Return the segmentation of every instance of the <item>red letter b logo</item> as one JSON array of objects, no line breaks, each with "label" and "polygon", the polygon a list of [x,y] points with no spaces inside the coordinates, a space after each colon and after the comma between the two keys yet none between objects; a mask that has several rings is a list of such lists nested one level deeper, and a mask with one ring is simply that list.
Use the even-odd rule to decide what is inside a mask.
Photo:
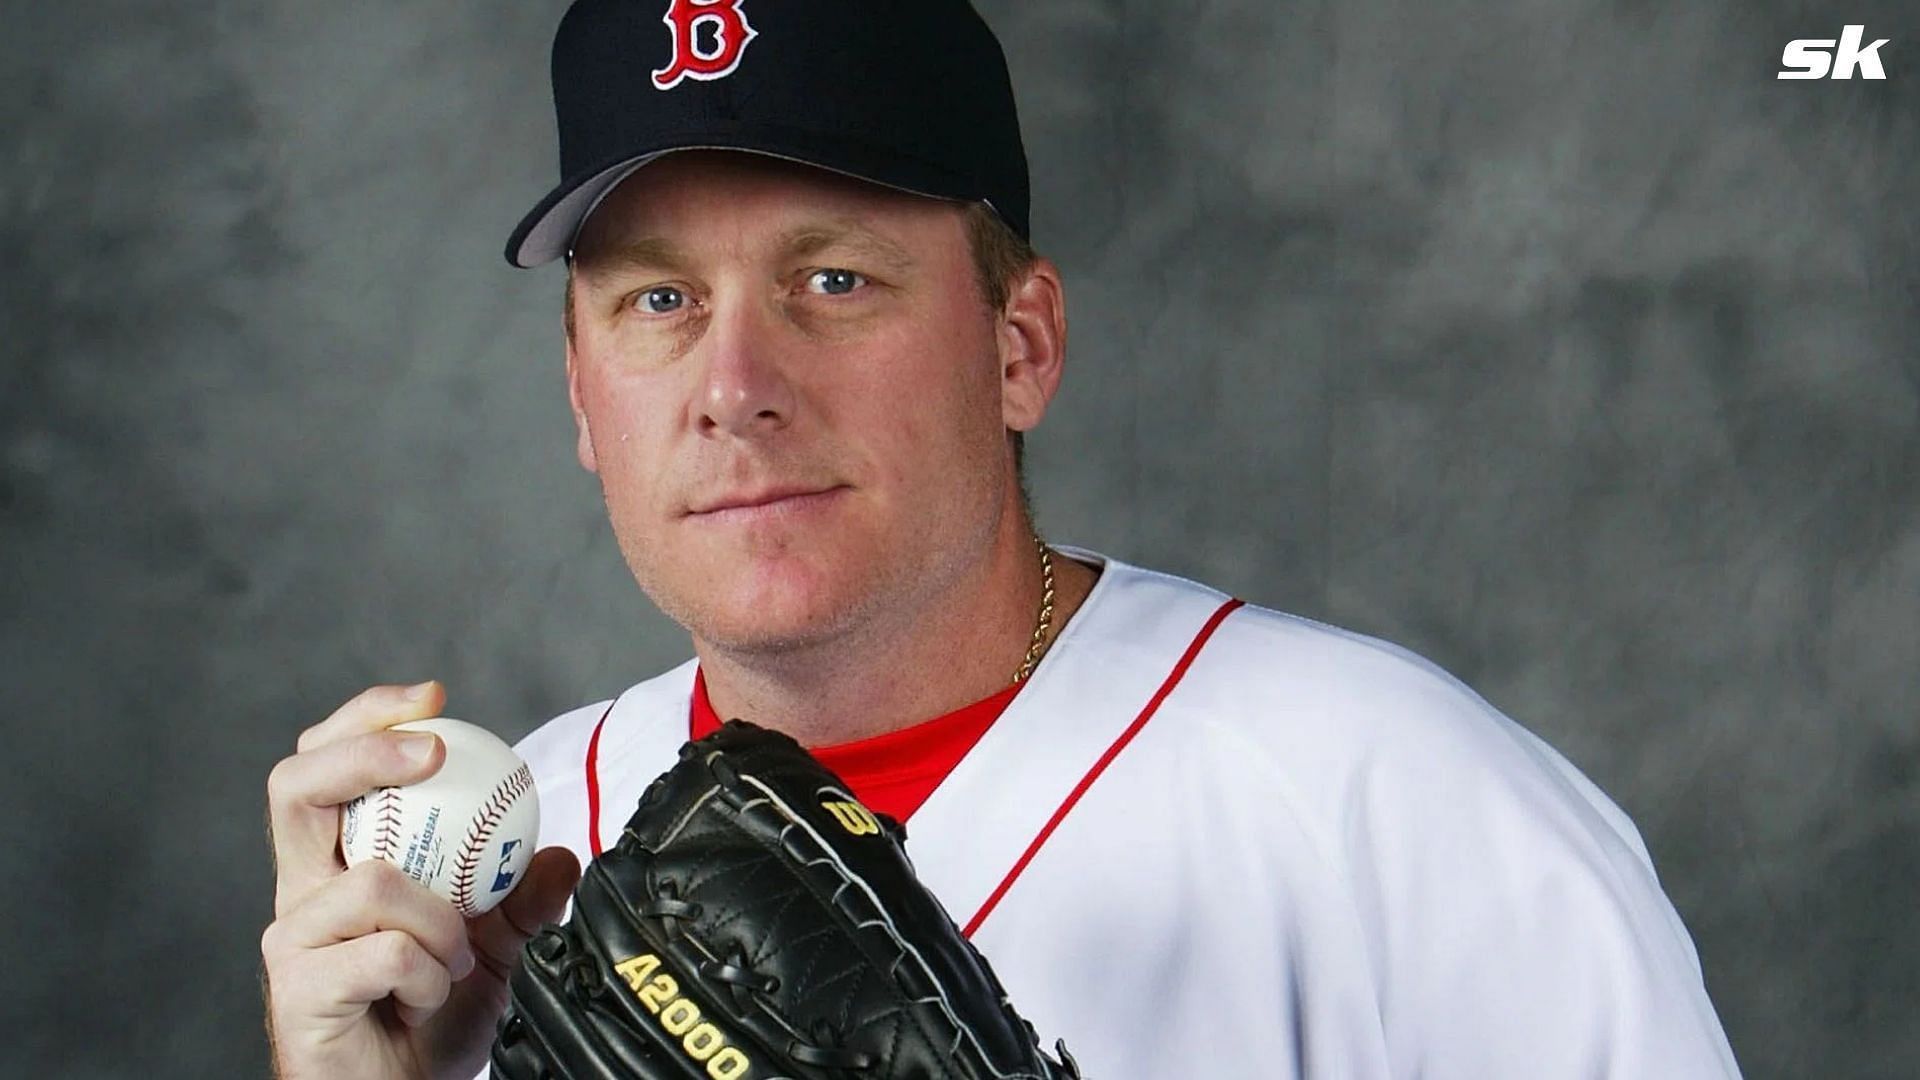
[{"label": "red letter b logo", "polygon": [[[662,21],[670,28],[673,40],[673,52],[667,67],[653,72],[653,83],[659,90],[671,90],[685,78],[707,81],[725,77],[736,69],[747,45],[757,35],[742,10],[743,0],[670,0],[668,10]],[[703,24],[711,28],[715,47],[704,51],[699,48],[699,32]]]}]

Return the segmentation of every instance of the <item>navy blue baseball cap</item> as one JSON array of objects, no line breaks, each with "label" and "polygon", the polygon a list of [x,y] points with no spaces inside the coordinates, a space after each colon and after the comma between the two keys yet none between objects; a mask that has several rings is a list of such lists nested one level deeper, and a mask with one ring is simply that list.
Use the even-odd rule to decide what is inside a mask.
[{"label": "navy blue baseball cap", "polygon": [[967,0],[576,0],[562,19],[552,51],[552,77],[559,138],[561,181],[521,220],[508,241],[505,258],[516,267],[534,267],[568,255],[586,218],[621,181],[651,161],[678,150],[705,148],[748,151],[808,164],[911,193],[988,204],[1019,236],[1029,237],[1029,177],[1008,70],[999,42]]}]

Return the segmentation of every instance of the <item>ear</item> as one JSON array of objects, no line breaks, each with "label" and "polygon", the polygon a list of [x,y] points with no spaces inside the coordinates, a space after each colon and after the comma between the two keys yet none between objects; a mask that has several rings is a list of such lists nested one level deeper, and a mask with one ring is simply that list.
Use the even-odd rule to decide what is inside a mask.
[{"label": "ear", "polygon": [[998,333],[1002,378],[1003,421],[1008,429],[1023,432],[1036,428],[1058,388],[1063,374],[1067,333],[1063,291],[1057,265],[1042,256],[1010,293],[1006,308],[1001,313]]},{"label": "ear", "polygon": [[583,404],[583,394],[580,383],[580,366],[573,334],[566,335],[566,376],[570,405],[577,428],[577,455],[584,468],[589,472],[597,473],[597,457],[595,453],[588,419]]}]

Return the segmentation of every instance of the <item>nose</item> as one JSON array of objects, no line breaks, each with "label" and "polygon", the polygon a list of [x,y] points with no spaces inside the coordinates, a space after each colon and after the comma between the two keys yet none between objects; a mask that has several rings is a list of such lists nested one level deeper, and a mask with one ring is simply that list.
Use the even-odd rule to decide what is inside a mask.
[{"label": "nose", "polygon": [[763,435],[785,428],[792,420],[795,402],[793,389],[784,372],[777,337],[777,319],[754,304],[737,299],[714,314],[704,343],[708,353],[695,403],[697,428],[702,435],[726,434],[741,437]]}]

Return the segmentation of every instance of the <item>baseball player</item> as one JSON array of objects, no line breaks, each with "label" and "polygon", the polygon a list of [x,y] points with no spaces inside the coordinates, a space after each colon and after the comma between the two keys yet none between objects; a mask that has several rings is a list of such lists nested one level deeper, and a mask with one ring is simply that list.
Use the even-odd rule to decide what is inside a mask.
[{"label": "baseball player", "polygon": [[906,822],[917,871],[994,967],[1021,1013],[1101,1080],[1234,1076],[1343,1078],[1737,1077],[1692,945],[1629,818],[1567,760],[1429,662],[1389,644],[1237,601],[1203,585],[1037,538],[1019,475],[1021,437],[1040,423],[1063,375],[1066,335],[1059,271],[1029,248],[1027,168],[1001,48],[965,0],[880,4],[850,0],[578,0],[563,20],[552,54],[563,180],[512,233],[509,261],[568,265],[567,380],[582,464],[600,478],[614,532],[639,586],[690,633],[693,660],[551,721],[521,742],[543,798],[541,854],[505,905],[472,922],[376,861],[344,872],[333,849],[331,809],[362,791],[431,774],[443,750],[385,729],[440,709],[440,686],[372,688],[305,735],[269,781],[278,871],[276,919],[263,940],[276,1064],[282,1076],[466,1076],[481,1068],[521,941],[562,912],[580,866],[612,843],[638,796],[685,742],[736,716],[795,735],[872,807]]}]

